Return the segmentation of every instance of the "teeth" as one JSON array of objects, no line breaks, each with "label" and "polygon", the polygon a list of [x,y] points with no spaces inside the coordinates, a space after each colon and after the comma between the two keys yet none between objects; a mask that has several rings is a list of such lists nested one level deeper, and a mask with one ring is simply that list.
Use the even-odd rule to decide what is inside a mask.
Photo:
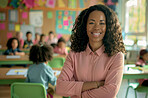
[{"label": "teeth", "polygon": [[92,33],[95,35],[100,35],[102,33]]}]

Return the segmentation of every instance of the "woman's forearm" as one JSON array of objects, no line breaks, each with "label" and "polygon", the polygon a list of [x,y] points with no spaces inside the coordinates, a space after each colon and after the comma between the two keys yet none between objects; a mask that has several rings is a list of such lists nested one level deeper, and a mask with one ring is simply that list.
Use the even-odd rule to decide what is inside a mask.
[{"label": "woman's forearm", "polygon": [[94,82],[84,82],[82,88],[82,92],[89,90],[98,88],[99,87],[104,85],[104,81],[99,81],[101,82],[92,81]]}]

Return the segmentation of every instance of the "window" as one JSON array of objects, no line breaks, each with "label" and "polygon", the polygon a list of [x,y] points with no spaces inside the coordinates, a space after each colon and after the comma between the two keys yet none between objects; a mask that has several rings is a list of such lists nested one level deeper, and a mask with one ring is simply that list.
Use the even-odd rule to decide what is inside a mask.
[{"label": "window", "polygon": [[125,12],[125,25],[124,42],[126,46],[127,49],[127,47],[131,47],[135,46],[133,47],[138,49],[142,48],[145,48],[146,46],[146,0],[127,0],[127,2],[125,4],[126,9]]}]

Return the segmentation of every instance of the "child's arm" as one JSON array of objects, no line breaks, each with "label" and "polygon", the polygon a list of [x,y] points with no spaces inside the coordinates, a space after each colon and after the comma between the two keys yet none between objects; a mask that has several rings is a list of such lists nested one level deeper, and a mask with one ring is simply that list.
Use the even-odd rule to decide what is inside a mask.
[{"label": "child's arm", "polygon": [[22,56],[26,54],[23,52],[15,52],[15,55],[19,55]]}]

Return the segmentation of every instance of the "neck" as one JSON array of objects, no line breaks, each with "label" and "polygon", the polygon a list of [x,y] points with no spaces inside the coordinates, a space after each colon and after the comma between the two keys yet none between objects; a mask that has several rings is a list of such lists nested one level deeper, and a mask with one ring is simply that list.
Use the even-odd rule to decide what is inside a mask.
[{"label": "neck", "polygon": [[90,49],[94,52],[102,46],[103,45],[102,41],[101,43],[93,43],[89,42]]}]

